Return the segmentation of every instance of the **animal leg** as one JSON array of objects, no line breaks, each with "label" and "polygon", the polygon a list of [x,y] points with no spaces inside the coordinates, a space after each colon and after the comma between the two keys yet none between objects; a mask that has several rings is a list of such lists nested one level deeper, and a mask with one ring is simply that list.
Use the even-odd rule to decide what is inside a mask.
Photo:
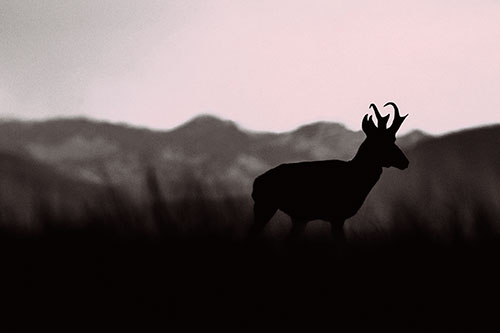
[{"label": "animal leg", "polygon": [[278,209],[270,205],[254,202],[254,221],[249,231],[249,238],[255,237],[262,232],[262,231],[271,218],[272,218]]},{"label": "animal leg", "polygon": [[307,221],[292,218],[292,226],[290,234],[290,240],[295,243],[297,243],[301,238],[304,235],[306,226],[307,225]]},{"label": "animal leg", "polygon": [[335,246],[342,247],[346,242],[346,240],[344,230],[344,221],[330,221],[332,238],[335,245]]}]

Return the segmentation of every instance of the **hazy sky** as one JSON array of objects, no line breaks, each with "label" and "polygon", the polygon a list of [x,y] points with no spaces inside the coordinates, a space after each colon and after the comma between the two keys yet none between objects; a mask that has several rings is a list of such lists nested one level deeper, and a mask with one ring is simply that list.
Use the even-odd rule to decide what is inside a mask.
[{"label": "hazy sky", "polygon": [[410,113],[401,132],[416,128],[435,133],[500,121],[500,1],[430,0],[409,1],[219,0],[178,1],[128,0],[0,0],[0,116],[27,118],[79,115],[157,128],[171,128],[201,113],[211,113],[236,121],[246,128],[279,131],[290,130],[304,123],[321,120],[341,122],[357,131],[371,101],[381,105],[389,100],[397,102],[403,113]]}]

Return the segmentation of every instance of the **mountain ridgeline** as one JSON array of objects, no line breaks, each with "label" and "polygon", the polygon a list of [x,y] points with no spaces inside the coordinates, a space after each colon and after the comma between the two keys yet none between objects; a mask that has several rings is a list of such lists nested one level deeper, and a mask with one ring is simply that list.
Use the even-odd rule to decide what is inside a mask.
[{"label": "mountain ridgeline", "polygon": [[[12,121],[0,123],[0,151],[20,153],[54,168],[68,177],[98,184],[110,183],[129,189],[137,189],[143,183],[146,170],[154,169],[169,195],[181,195],[184,178],[194,179],[207,188],[237,195],[250,194],[252,180],[260,173],[283,162],[336,158],[341,159],[351,159],[365,135],[360,131],[354,132],[341,125],[332,123],[315,123],[301,127],[294,131],[279,134],[249,132],[241,129],[232,122],[206,115],[198,117],[170,131],[155,131],[116,124],[97,122],[86,119],[59,119],[40,122],[26,122]],[[413,132],[400,139],[402,147],[410,146],[427,136],[420,132]]]},{"label": "mountain ridgeline", "polygon": [[[334,159],[350,160],[365,137],[361,131],[352,131],[339,124],[320,122],[303,126],[293,131],[282,133],[251,132],[242,129],[232,122],[209,116],[200,116],[170,131],[159,131],[81,119],[59,119],[37,122],[5,121],[0,124],[0,143],[2,175],[1,207],[17,207],[11,204],[17,198],[36,198],[20,200],[25,203],[19,210],[25,212],[30,203],[49,195],[59,202],[76,200],[88,202],[102,197],[100,193],[112,187],[124,193],[130,193],[134,200],[148,200],[150,188],[146,176],[152,171],[163,195],[168,200],[201,196],[212,198],[242,197],[243,212],[250,212],[251,202],[250,195],[253,179],[264,171],[281,163],[309,160]],[[441,240],[456,237],[466,239],[500,231],[500,226],[494,223],[500,215],[500,154],[497,146],[500,141],[500,125],[470,129],[433,138],[417,130],[398,138],[397,143],[408,156],[410,167],[404,171],[388,169],[370,193],[358,214],[346,222],[347,233],[351,239],[362,239],[368,233],[376,232],[381,237],[394,231],[412,233],[419,232],[428,233]]]}]

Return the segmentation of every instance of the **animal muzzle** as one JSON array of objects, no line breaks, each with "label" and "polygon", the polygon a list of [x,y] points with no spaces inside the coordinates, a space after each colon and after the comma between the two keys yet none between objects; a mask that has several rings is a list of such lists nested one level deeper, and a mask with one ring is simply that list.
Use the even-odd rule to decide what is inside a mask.
[{"label": "animal muzzle", "polygon": [[395,167],[401,170],[405,170],[409,165],[409,160],[405,157],[401,158],[403,159],[399,159],[395,164],[394,162],[394,167]]},{"label": "animal muzzle", "polygon": [[395,167],[401,170],[403,170],[407,168],[409,164],[409,160],[401,149],[395,145],[394,145],[392,150],[391,152],[391,156],[390,160],[391,162],[391,166]]}]

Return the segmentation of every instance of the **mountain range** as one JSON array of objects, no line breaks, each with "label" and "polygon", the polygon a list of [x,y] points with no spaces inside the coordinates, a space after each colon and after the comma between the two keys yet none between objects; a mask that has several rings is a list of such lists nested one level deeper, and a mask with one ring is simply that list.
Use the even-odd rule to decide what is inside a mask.
[{"label": "mountain range", "polygon": [[[361,131],[352,131],[339,124],[323,122],[309,124],[285,133],[252,132],[241,128],[233,122],[205,115],[196,118],[172,130],[158,131],[84,119],[56,119],[36,122],[8,121],[0,122],[0,218],[2,226],[14,215],[16,221],[36,221],[36,207],[48,201],[58,209],[75,214],[89,203],[108,204],[114,193],[129,193],[133,199],[141,199],[147,203],[149,196],[148,178],[153,172],[165,198],[173,200],[202,195],[206,197],[218,198],[230,196],[243,198],[240,210],[250,213],[250,194],[253,180],[257,175],[281,163],[306,160],[337,159],[347,160],[353,157],[365,136]],[[500,124],[469,129],[434,137],[417,130],[397,138],[397,142],[410,160],[409,168],[403,171],[392,168],[385,170],[360,210],[346,225],[352,240],[375,228],[378,235],[397,230],[414,234],[422,231],[439,238],[450,239],[457,235],[462,239],[480,234],[500,234],[500,226],[497,222],[500,215]]]},{"label": "mountain range", "polygon": [[[351,159],[365,136],[361,131],[352,131],[337,123],[319,122],[303,126],[289,132],[280,133],[253,132],[241,128],[233,122],[208,115],[202,115],[172,130],[158,131],[79,118],[73,119],[56,119],[44,121],[4,121],[0,123],[0,151],[16,154],[51,167],[65,177],[87,183],[116,185],[135,192],[143,186],[147,170],[154,170],[169,196],[185,195],[185,181],[195,180],[213,195],[222,194],[245,195],[250,193],[252,180],[267,169],[285,162],[325,159]],[[430,137],[419,130],[398,138],[398,144],[405,150]]]}]

